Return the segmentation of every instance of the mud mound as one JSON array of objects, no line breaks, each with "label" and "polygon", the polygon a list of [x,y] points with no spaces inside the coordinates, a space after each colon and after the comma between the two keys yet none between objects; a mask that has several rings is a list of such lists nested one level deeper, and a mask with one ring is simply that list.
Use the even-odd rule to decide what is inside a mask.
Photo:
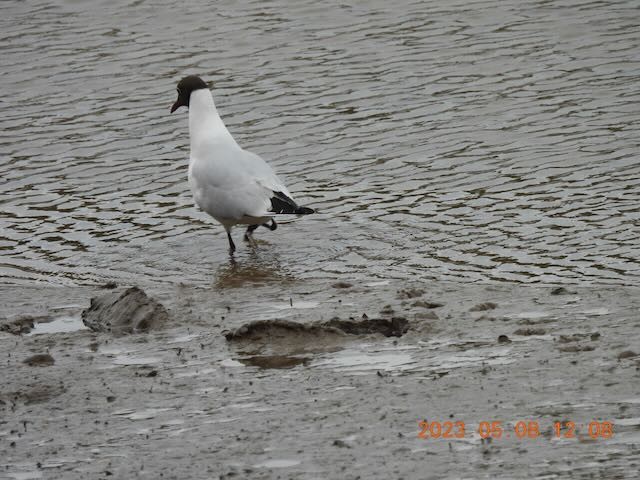
[{"label": "mud mound", "polygon": [[[408,330],[409,325],[406,319],[397,317],[390,320],[386,319],[369,319],[365,317],[360,322],[353,319],[345,320],[334,319],[327,322],[306,325],[300,323],[284,320],[263,320],[251,322],[225,334],[227,341],[231,342],[245,354],[258,355],[268,355],[269,360],[278,357],[278,361],[284,356],[331,351],[340,349],[344,343],[349,341],[356,335],[382,334],[388,337],[393,336],[399,337]],[[261,362],[267,357],[256,357]]]},{"label": "mud mound", "polygon": [[352,335],[362,335],[379,333],[387,337],[395,336],[400,337],[409,330],[409,322],[403,317],[394,317],[390,319],[373,319],[363,318],[360,322],[352,319],[346,320],[333,319],[320,325],[336,328],[346,333]]},{"label": "mud mound", "polygon": [[323,326],[315,324],[307,325],[285,320],[259,320],[244,325],[233,331],[225,333],[226,340],[232,342],[250,352],[273,352],[277,354],[289,354],[329,350],[343,342],[346,336],[342,331],[335,328]]},{"label": "mud mound", "polygon": [[146,293],[137,287],[132,287],[122,291],[118,291],[97,297],[91,299],[90,307],[82,312],[82,319],[84,324],[93,331],[102,332],[108,332],[119,335],[141,332],[157,329],[168,320],[168,314],[164,306],[146,295]]}]

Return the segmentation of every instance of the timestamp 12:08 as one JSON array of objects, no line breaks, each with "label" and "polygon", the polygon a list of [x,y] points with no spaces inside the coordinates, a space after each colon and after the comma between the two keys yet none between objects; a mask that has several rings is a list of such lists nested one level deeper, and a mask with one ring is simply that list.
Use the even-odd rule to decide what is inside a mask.
[{"label": "timestamp 12:08", "polygon": [[[542,435],[538,421],[522,420],[516,422],[512,425],[505,425],[500,421],[480,421],[475,431],[482,439],[490,438],[494,439],[509,438],[513,435],[516,439],[534,439]],[[418,422],[419,429],[418,439],[448,439],[465,438],[467,431],[466,423],[462,421],[447,421],[443,422],[422,420]],[[614,432],[612,422],[604,421],[592,421],[582,426],[591,439],[608,439],[612,437]],[[552,435],[558,438],[577,438],[577,424],[571,421],[553,422]]]}]

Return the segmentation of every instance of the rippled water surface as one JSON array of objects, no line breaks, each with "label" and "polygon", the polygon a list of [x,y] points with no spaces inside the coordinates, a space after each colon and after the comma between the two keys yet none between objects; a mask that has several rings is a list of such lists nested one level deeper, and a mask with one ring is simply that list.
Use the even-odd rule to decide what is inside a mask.
[{"label": "rippled water surface", "polygon": [[[557,282],[639,284],[640,275],[640,55],[640,10],[636,1],[563,1],[357,2],[356,6],[305,1],[171,2],[3,2],[1,7],[0,150],[0,273],[3,282],[93,283],[113,279],[117,281],[210,283],[227,280],[242,283],[242,278],[289,279],[349,277],[357,280],[414,277],[472,281]],[[237,266],[229,265],[224,229],[194,207],[187,182],[188,134],[185,110],[169,115],[178,79],[193,72],[212,82],[219,111],[239,143],[269,160],[288,183],[297,201],[317,207],[322,213],[283,224],[276,232],[257,231],[263,242],[256,251],[240,245]]]}]

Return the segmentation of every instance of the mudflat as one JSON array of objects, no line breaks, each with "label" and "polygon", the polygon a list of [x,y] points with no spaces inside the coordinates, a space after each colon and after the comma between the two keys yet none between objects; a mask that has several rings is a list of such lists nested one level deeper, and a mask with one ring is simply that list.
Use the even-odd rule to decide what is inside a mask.
[{"label": "mudflat", "polygon": [[[258,283],[242,287],[149,289],[148,293],[166,305],[170,320],[157,330],[120,336],[93,332],[80,323],[80,310],[88,307],[90,297],[104,295],[104,288],[3,287],[0,292],[6,316],[0,328],[0,351],[4,352],[0,434],[3,452],[1,477],[13,478],[354,478],[390,476],[408,478],[463,476],[505,478],[610,476],[631,479],[637,467],[640,426],[638,390],[640,330],[637,315],[639,302],[636,288],[575,288],[456,284],[437,282],[332,285],[321,282],[294,282],[278,293]],[[390,321],[404,318],[409,328],[396,336],[352,327],[370,319]],[[422,439],[420,421],[445,425],[446,421],[465,428],[464,437],[433,438],[435,427]],[[77,319],[75,331],[37,334],[39,328],[62,318]],[[25,311],[33,313],[34,332],[8,333]],[[488,439],[480,422],[501,422],[502,436]],[[263,312],[257,326],[249,327],[255,309]],[[261,303],[247,302],[246,293],[249,286]],[[51,357],[41,362],[27,362],[35,355]],[[613,423],[613,436],[606,435],[605,422]],[[340,325],[344,328],[309,326],[315,323]],[[566,429],[567,421],[575,424],[575,436]],[[558,437],[554,423],[563,424]]]},{"label": "mudflat", "polygon": [[[637,1],[547,2],[505,0],[393,2],[239,1],[121,1],[44,2],[2,1],[0,111],[0,479],[112,478],[264,479],[637,478],[640,454],[639,327],[640,223],[640,69]],[[277,231],[256,230],[257,246],[244,245],[240,228],[233,232],[239,249],[231,262],[224,230],[195,207],[187,181],[189,142],[186,111],[169,114],[179,78],[196,73],[209,83],[221,118],[240,145],[266,159],[284,180],[296,200],[319,213],[280,220]]]}]

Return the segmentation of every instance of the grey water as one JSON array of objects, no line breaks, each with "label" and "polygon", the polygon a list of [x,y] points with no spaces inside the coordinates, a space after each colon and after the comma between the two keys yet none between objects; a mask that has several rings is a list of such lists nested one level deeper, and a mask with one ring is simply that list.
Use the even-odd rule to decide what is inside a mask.
[{"label": "grey water", "polygon": [[[96,284],[111,279],[119,282],[207,284],[240,276],[273,278],[378,280],[416,278],[490,282],[639,284],[640,277],[640,10],[636,1],[478,1],[362,2],[262,1],[184,2],[166,1],[6,1],[0,7],[0,283]],[[211,84],[220,114],[240,145],[265,157],[286,180],[297,201],[318,208],[319,214],[286,222],[276,232],[258,231],[259,247],[240,246],[236,266],[230,265],[224,229],[194,207],[186,179],[189,147],[186,111],[169,114],[177,81],[186,74],[198,74]]]}]

